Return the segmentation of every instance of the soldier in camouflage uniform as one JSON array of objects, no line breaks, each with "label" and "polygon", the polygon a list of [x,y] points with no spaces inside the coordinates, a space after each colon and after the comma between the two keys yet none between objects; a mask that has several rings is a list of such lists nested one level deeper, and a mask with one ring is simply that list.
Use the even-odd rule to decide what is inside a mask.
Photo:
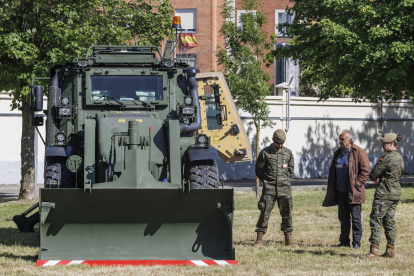
[{"label": "soldier in camouflage uniform", "polygon": [[360,259],[370,260],[379,258],[379,247],[382,227],[384,228],[387,241],[387,248],[385,253],[380,257],[391,258],[395,257],[395,247],[396,232],[395,215],[396,207],[400,199],[401,193],[401,188],[399,180],[403,172],[404,166],[403,158],[400,153],[396,151],[397,144],[402,140],[402,136],[394,133],[387,133],[381,137],[383,151],[387,153],[381,157],[371,173],[369,177],[377,186],[375,194],[370,218],[371,236],[369,240],[371,243],[370,253]]},{"label": "soldier in camouflage uniform", "polygon": [[272,144],[261,151],[256,162],[256,175],[263,183],[262,195],[258,204],[258,208],[261,212],[257,225],[257,238],[255,246],[260,246],[263,241],[263,237],[267,230],[269,218],[276,201],[278,205],[282,219],[281,228],[285,236],[285,245],[291,245],[292,229],[292,218],[291,214],[292,208],[292,200],[290,178],[292,177],[294,169],[294,161],[292,153],[289,149],[283,146],[286,136],[283,130],[279,129],[274,132]]}]

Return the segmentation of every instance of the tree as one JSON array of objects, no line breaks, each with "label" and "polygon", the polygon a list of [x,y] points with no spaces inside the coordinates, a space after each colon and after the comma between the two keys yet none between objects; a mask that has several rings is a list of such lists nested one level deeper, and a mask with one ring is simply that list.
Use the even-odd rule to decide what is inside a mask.
[{"label": "tree", "polygon": [[[246,13],[240,16],[240,27],[235,21],[235,8],[231,0],[227,0],[225,4],[220,7],[224,10],[220,13],[225,21],[219,33],[226,39],[226,48],[218,47],[217,55],[219,64],[223,65],[225,69],[225,74],[231,88],[231,93],[235,97],[237,106],[252,115],[253,119],[249,124],[253,124],[256,129],[256,158],[259,154],[259,145],[260,131],[261,127],[273,126],[273,122],[268,119],[269,109],[264,97],[270,94],[271,87],[268,83],[270,79],[270,75],[265,72],[263,67],[264,63],[273,61],[267,57],[265,52],[269,52],[274,42],[274,36],[269,38],[264,29],[267,19],[266,14],[261,10],[262,4],[257,0],[241,0],[242,10],[246,10]],[[259,196],[259,180],[256,176],[256,195]]]},{"label": "tree", "polygon": [[297,0],[294,7],[286,9],[289,14],[294,15],[294,19],[291,25],[285,24],[280,27],[286,27],[286,35],[292,38],[290,47],[273,52],[276,58],[289,57],[299,60],[302,74],[300,82],[310,86],[317,85],[320,91],[319,96],[322,100],[343,93],[348,93],[355,101],[368,100],[372,102],[379,102],[382,98],[396,100],[413,97],[414,89],[414,79],[410,77],[414,69],[414,16],[414,1],[392,1],[388,0],[370,1],[337,0],[325,1]]},{"label": "tree", "polygon": [[164,38],[171,35],[171,21],[173,10],[168,0],[157,2],[153,5],[152,0],[69,0],[65,1],[55,0],[0,0],[0,82],[3,90],[12,90],[14,99],[11,108],[22,110],[21,167],[21,180],[20,199],[34,199],[35,180],[34,161],[34,127],[30,126],[29,90],[28,86],[34,76],[47,76],[48,71],[54,64],[63,64],[76,58],[84,57],[89,46],[103,44],[138,43],[142,45],[159,45]]}]

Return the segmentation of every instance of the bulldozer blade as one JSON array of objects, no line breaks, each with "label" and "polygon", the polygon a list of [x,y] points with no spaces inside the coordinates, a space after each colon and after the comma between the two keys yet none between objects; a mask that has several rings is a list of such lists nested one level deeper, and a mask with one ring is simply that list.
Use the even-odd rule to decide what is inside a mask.
[{"label": "bulldozer blade", "polygon": [[36,264],[37,267],[57,266],[62,265],[62,266],[75,265],[88,265],[92,267],[95,266],[152,266],[157,265],[180,266],[212,266],[237,265],[237,260],[88,260],[90,261],[84,260],[39,260]]},{"label": "bulldozer blade", "polygon": [[205,189],[193,190],[189,193],[178,189],[93,189],[93,193],[84,193],[83,189],[40,189],[40,244],[38,265],[46,260],[56,263],[61,260],[203,260],[209,262],[208,260],[235,260],[235,252],[233,246],[232,228],[233,220],[233,189]]}]

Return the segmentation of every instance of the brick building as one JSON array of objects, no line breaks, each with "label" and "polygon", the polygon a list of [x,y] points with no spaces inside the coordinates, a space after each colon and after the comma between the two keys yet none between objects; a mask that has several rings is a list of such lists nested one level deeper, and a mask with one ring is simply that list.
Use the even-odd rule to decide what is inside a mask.
[{"label": "brick building", "polygon": [[[181,21],[183,29],[179,33],[188,34],[192,34],[197,40],[197,47],[185,47],[180,41],[176,47],[175,56],[198,68],[203,72],[222,70],[221,66],[217,64],[217,59],[214,54],[218,46],[225,47],[225,42],[224,37],[220,36],[219,31],[224,21],[220,14],[222,10],[220,7],[226,2],[223,0],[170,0],[175,12],[175,14],[181,16]],[[292,19],[285,13],[285,6],[293,6],[293,3],[288,0],[261,0],[263,7],[262,9],[267,13],[268,21],[266,29],[269,35],[276,34],[278,43],[290,40],[277,30],[277,24],[284,22],[288,22]],[[236,22],[242,13],[246,13],[242,9],[238,0],[234,0],[236,9],[235,16]],[[273,63],[269,68],[264,68],[272,77],[271,82],[273,85],[275,74],[275,67]],[[279,61],[279,66],[277,71],[280,75],[281,70]],[[281,79],[277,78],[279,83]],[[282,78],[283,82],[286,79]]]}]

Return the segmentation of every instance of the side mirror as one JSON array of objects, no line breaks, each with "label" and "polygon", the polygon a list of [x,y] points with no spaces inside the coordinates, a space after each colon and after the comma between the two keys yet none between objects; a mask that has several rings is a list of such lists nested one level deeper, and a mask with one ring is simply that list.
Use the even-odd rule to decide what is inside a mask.
[{"label": "side mirror", "polygon": [[40,85],[35,85],[37,86],[31,85],[30,86],[31,94],[30,96],[31,100],[30,105],[30,109],[34,111],[43,111],[43,87]]},{"label": "side mirror", "polygon": [[42,111],[43,109],[43,87],[40,85],[29,85],[30,91],[30,100],[31,120],[31,124],[34,126],[43,126],[44,122],[43,118],[43,114],[36,114],[35,111]]},{"label": "side mirror", "polygon": [[40,85],[36,85],[34,89],[34,94],[35,98],[34,109],[36,111],[43,111],[43,87]]}]

